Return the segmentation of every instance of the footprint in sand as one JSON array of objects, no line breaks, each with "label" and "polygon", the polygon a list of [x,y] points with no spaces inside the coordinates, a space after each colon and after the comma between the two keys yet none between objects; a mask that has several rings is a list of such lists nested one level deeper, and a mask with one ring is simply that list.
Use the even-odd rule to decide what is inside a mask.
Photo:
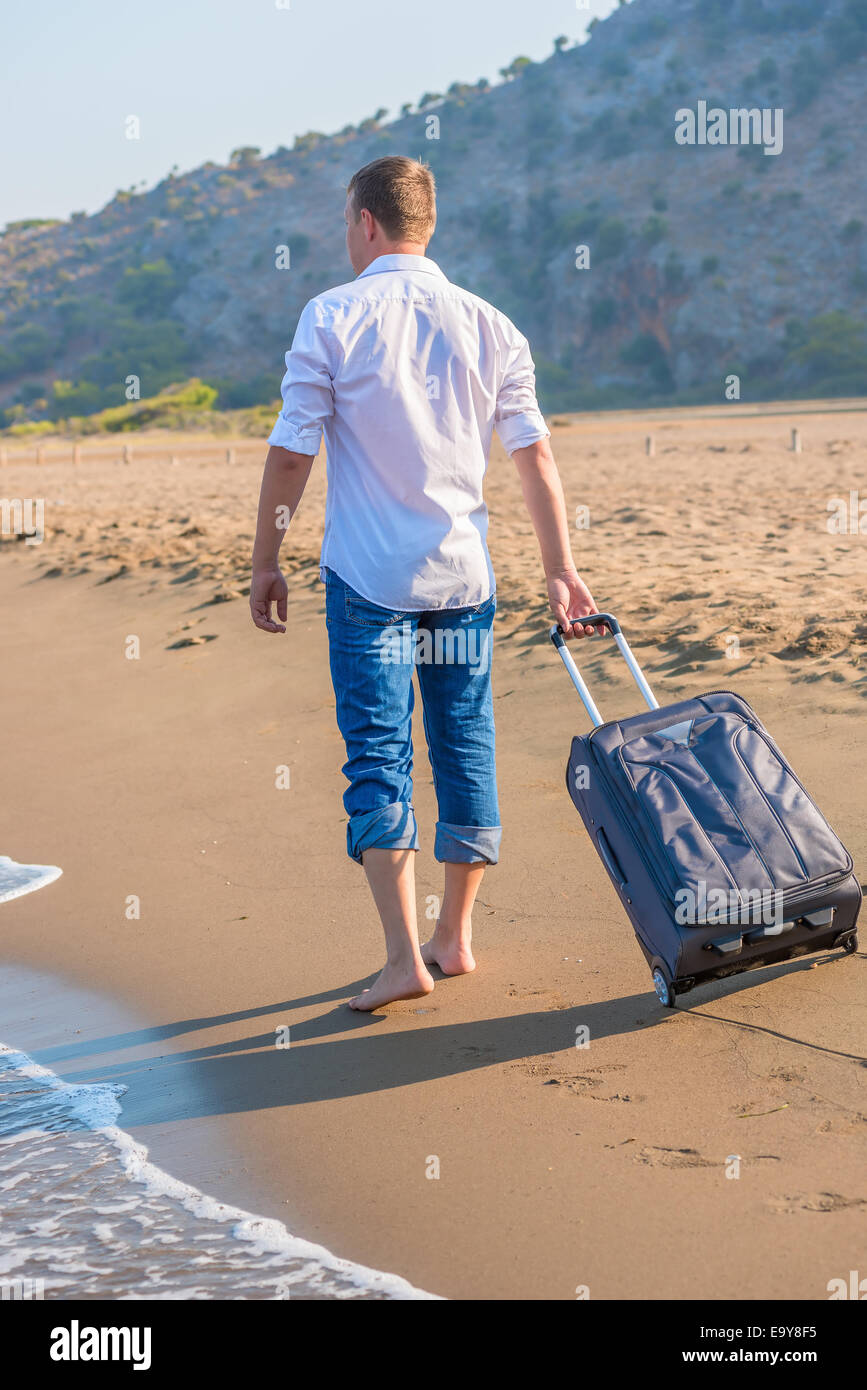
[{"label": "footprint in sand", "polygon": [[622,1064],[612,1064],[595,1068],[590,1068],[584,1073],[551,1077],[544,1084],[560,1086],[583,1098],[600,1101],[626,1103],[642,1102],[646,1098],[641,1094],[610,1090],[610,1082],[603,1073],[625,1071],[626,1067]]},{"label": "footprint in sand", "polygon": [[208,634],[206,635],[196,635],[183,638],[167,647],[167,650],[173,651],[210,642],[217,639],[218,634]]},{"label": "footprint in sand", "polygon": [[553,1069],[554,1063],[553,1062],[520,1062],[512,1064],[510,1070],[516,1071],[529,1077],[544,1076],[548,1076]]},{"label": "footprint in sand", "polygon": [[[717,1159],[710,1159],[704,1156],[697,1150],[690,1148],[673,1148],[649,1145],[643,1147],[633,1160],[648,1166],[691,1169],[711,1167],[716,1168],[723,1167],[730,1159],[730,1155]],[[741,1154],[741,1162],[752,1165],[762,1162],[780,1162],[780,1156],[768,1153],[750,1154]]]},{"label": "footprint in sand", "polygon": [[867,1123],[867,1115],[857,1114],[851,1119],[840,1117],[829,1118],[818,1125],[815,1131],[818,1134],[859,1134],[863,1136],[864,1128]]},{"label": "footprint in sand", "polygon": [[769,1078],[789,1082],[804,1082],[806,1078],[807,1074],[806,1068],[802,1067],[789,1068],[779,1067],[770,1071]]},{"label": "footprint in sand", "polygon": [[661,1166],[671,1168],[689,1168],[720,1167],[724,1165],[725,1159],[713,1160],[704,1157],[697,1150],[689,1148],[670,1148],[652,1145],[643,1147],[633,1160],[648,1166]]},{"label": "footprint in sand", "polygon": [[233,601],[239,599],[243,596],[239,590],[227,588],[217,590],[204,606],[211,606]]},{"label": "footprint in sand", "polygon": [[835,1212],[854,1208],[867,1206],[867,1198],[849,1198],[837,1193],[820,1192],[822,1193],[788,1195],[767,1200],[769,1209],[778,1214],[794,1214],[801,1211],[821,1213]]},{"label": "footprint in sand", "polygon": [[563,1010],[569,1007],[558,992],[546,989],[526,990],[520,990],[512,986],[507,989],[507,997],[521,999],[543,997],[551,1001],[550,1008],[554,1010]]}]

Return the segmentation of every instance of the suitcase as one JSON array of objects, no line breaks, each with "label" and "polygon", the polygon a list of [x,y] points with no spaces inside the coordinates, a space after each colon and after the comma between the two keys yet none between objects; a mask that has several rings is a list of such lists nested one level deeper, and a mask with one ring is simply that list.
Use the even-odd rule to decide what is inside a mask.
[{"label": "suitcase", "polygon": [[557,625],[549,632],[594,725],[591,733],[573,738],[566,774],[567,789],[630,919],[662,1005],[674,1008],[675,998],[705,982],[812,953],[839,948],[850,954],[857,950],[856,926],[862,895],[851,858],[748,703],[730,691],[715,691],[660,708],[613,614],[594,614],[582,622],[610,631],[649,709],[625,719],[604,722]]}]

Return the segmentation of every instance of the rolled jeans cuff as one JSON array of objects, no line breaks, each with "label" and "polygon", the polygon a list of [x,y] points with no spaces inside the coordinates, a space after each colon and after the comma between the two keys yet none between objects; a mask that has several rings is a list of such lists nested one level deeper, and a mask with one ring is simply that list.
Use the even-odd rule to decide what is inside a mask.
[{"label": "rolled jeans cuff", "polygon": [[462,826],[438,822],[436,826],[435,845],[435,857],[438,862],[459,863],[471,863],[486,862],[492,864],[497,863],[502,832],[501,827],[484,827]]},{"label": "rolled jeans cuff", "polygon": [[361,863],[364,851],[371,848],[384,849],[408,849],[417,850],[419,846],[417,823],[412,807],[404,803],[394,803],[369,812],[359,813],[351,817],[347,827],[347,852],[356,862]]}]

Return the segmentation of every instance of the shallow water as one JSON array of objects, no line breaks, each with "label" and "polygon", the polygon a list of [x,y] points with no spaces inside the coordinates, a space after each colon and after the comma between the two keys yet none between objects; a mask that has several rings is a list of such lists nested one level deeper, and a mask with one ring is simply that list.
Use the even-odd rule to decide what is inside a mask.
[{"label": "shallow water", "polygon": [[280,1222],[256,1217],[219,1202],[174,1179],[148,1161],[146,1149],[115,1125],[125,1087],[116,1084],[70,1085],[25,1055],[0,1044],[0,1292],[5,1297],[21,1296],[15,1281],[35,1281],[33,1297],[100,1299],[431,1299],[402,1279],[336,1258],[323,1248],[292,1236]]},{"label": "shallow water", "polygon": [[62,870],[55,866],[21,864],[4,855],[0,855],[0,903],[8,901],[46,886],[61,876]]},{"label": "shallow water", "polygon": [[[147,1149],[117,1125],[125,1085],[68,1083],[21,1051],[0,1043],[0,1299],[30,1298],[65,1299],[433,1299],[400,1278],[340,1259],[325,1249],[290,1234],[280,1222],[255,1216],[220,1202],[175,1179],[148,1161]],[[64,1035],[61,1019],[71,1011],[97,1031],[109,1005],[67,988],[59,981],[13,965],[2,970],[2,1022],[36,1050]],[[55,866],[23,865],[0,855],[0,904],[55,882],[62,872]]]}]

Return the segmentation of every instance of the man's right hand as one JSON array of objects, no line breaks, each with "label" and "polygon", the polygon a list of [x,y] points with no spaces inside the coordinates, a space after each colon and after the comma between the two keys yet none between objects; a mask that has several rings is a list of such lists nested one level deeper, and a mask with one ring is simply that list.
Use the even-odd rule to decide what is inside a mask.
[{"label": "man's right hand", "polygon": [[573,569],[550,574],[547,581],[548,593],[551,610],[562,632],[567,638],[600,635],[608,630],[584,625],[579,620],[585,616],[598,611],[595,601],[577,571]]},{"label": "man's right hand", "polygon": [[[251,615],[254,623],[261,630],[272,633],[286,633],[286,627],[288,603],[288,586],[278,567],[263,569],[254,568],[251,581],[250,602]],[[272,606],[276,602],[279,623],[274,621],[272,615]]]}]

